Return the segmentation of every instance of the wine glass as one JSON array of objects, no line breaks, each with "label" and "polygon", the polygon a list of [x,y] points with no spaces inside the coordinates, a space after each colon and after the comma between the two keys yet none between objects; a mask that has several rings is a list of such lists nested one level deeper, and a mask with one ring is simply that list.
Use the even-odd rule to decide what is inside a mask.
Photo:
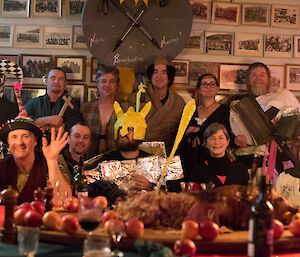
[{"label": "wine glass", "polygon": [[111,257],[123,257],[124,255],[124,253],[123,252],[119,250],[119,244],[125,229],[124,228],[124,222],[118,219],[111,219],[105,222],[105,227],[107,231],[111,237],[111,247],[112,245]]},{"label": "wine glass", "polygon": [[79,209],[77,215],[81,228],[88,232],[88,239],[92,234],[93,230],[95,230],[98,226],[101,221],[102,212],[102,208],[96,203],[94,203],[91,199],[87,197],[83,197],[80,201]]}]

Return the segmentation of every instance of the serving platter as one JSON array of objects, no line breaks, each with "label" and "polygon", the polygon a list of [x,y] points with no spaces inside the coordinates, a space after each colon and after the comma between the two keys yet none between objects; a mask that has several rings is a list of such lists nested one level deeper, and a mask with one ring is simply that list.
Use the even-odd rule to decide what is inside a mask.
[{"label": "serving platter", "polygon": [[[222,233],[213,241],[206,241],[201,239],[200,236],[194,241],[196,244],[198,253],[215,254],[245,254],[247,250],[248,235],[248,231],[236,231],[229,233]],[[63,232],[57,231],[51,231],[42,229],[40,233],[40,241],[53,243],[68,244],[81,244],[86,237],[87,234],[82,230],[72,236],[70,236]],[[180,238],[180,230],[176,230],[163,228],[159,229],[151,229],[147,228],[141,240],[150,241],[163,244],[170,247],[173,247],[174,242]],[[280,239],[275,240],[274,246],[274,250],[276,253],[281,252],[300,251],[300,237],[293,237],[291,233],[286,229]],[[123,250],[134,250],[134,240],[124,236],[121,241],[120,248]],[[94,237],[108,237],[107,233],[101,226],[92,232]]]}]

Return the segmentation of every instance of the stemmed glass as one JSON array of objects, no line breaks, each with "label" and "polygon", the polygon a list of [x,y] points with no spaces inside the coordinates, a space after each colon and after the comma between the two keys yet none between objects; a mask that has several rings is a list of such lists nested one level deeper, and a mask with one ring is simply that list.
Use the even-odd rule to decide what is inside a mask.
[{"label": "stemmed glass", "polygon": [[93,231],[97,228],[101,221],[102,212],[102,208],[96,203],[94,203],[89,197],[85,197],[80,200],[80,202],[79,209],[77,215],[81,228],[88,232],[88,235],[87,240],[91,236]]},{"label": "stemmed glass", "polygon": [[124,255],[124,253],[123,252],[119,250],[119,244],[121,239],[124,232],[124,222],[118,219],[110,219],[112,220],[108,220],[105,224],[106,229],[111,237],[112,247],[111,257],[123,257]]}]

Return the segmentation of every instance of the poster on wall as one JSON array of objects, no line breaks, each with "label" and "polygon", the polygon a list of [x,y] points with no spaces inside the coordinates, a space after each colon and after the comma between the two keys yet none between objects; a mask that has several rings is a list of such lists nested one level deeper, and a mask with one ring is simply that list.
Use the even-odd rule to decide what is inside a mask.
[{"label": "poster on wall", "polygon": [[246,78],[247,70],[249,65],[247,64],[220,64],[220,74],[219,78],[220,82],[220,89],[243,90],[246,90]]}]

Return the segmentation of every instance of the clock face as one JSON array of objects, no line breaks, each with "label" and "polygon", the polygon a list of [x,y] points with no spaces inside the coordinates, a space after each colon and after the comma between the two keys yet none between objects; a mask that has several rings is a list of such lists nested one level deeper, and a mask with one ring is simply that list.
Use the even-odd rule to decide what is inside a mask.
[{"label": "clock face", "polygon": [[[144,2],[140,0],[136,5],[134,0],[125,0],[121,5],[119,0],[108,0],[108,9],[104,5],[102,9],[102,3],[107,1],[93,0],[87,0],[84,9],[82,17],[83,29],[87,44],[92,54],[103,64],[109,66],[124,66],[132,68],[136,72],[145,72],[147,67],[152,63],[157,56],[164,56],[170,60],[176,57],[183,49],[190,34],[192,23],[192,11],[188,0],[162,0],[158,1],[150,0],[147,7]],[[165,6],[161,7],[159,2],[165,2]]]}]

